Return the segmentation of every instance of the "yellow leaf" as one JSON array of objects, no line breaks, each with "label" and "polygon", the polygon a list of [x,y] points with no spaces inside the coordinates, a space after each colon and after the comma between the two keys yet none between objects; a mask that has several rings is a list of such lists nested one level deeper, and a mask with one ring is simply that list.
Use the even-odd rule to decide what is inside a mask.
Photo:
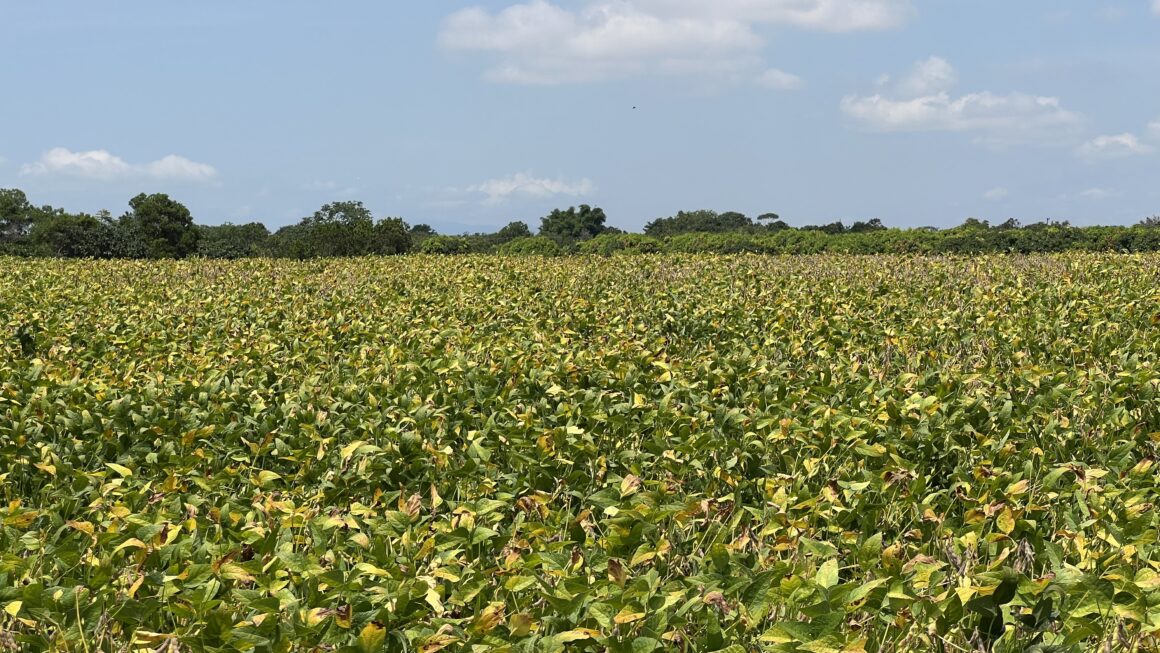
[{"label": "yellow leaf", "polygon": [[504,616],[505,606],[501,603],[493,603],[488,606],[477,616],[472,625],[472,629],[481,633],[487,633],[494,629],[504,622]]},{"label": "yellow leaf", "polygon": [[558,641],[564,643],[589,639],[596,639],[600,637],[600,633],[594,630],[582,628],[561,632],[553,637]]},{"label": "yellow leaf", "polygon": [[303,619],[307,624],[309,626],[313,627],[324,621],[329,614],[329,610],[322,608],[313,608],[305,612]]},{"label": "yellow leaf", "polygon": [[4,612],[13,617],[16,617],[20,611],[22,607],[22,601],[17,600],[9,603],[4,607]]},{"label": "yellow leaf", "polygon": [[1029,482],[1025,479],[1011,485],[1007,488],[1006,493],[1011,496],[1016,496],[1024,494],[1029,490]]},{"label": "yellow leaf", "polygon": [[67,525],[90,536],[95,535],[95,529],[92,523],[84,521],[67,521]]},{"label": "yellow leaf", "polygon": [[536,624],[530,615],[526,613],[519,613],[514,615],[509,619],[508,628],[512,635],[518,637],[524,637],[531,633],[536,626]]},{"label": "yellow leaf", "polygon": [[135,630],[132,643],[140,645],[151,645],[162,644],[176,637],[172,634],[167,634],[141,630]]},{"label": "yellow leaf", "polygon": [[345,462],[351,458],[356,450],[367,443],[364,441],[355,441],[341,448],[340,453],[342,462]]},{"label": "yellow leaf", "polygon": [[620,487],[620,495],[622,499],[636,493],[641,486],[642,482],[638,476],[630,474],[622,480]]},{"label": "yellow leaf", "polygon": [[129,477],[133,475],[133,471],[128,468],[118,464],[114,463],[106,463],[106,466],[116,472],[123,477]]},{"label": "yellow leaf", "polygon": [[443,649],[459,641],[458,638],[448,635],[444,635],[436,634],[427,639],[426,643],[422,644],[419,649],[420,653],[434,653]]},{"label": "yellow leaf", "polygon": [[1010,508],[1004,508],[997,518],[996,523],[999,529],[1005,534],[1009,535],[1014,531],[1016,523],[1014,515]]},{"label": "yellow leaf", "polygon": [[137,538],[130,538],[114,549],[113,553],[115,553],[128,548],[137,548],[144,549],[148,548],[146,544]]},{"label": "yellow leaf", "polygon": [[219,575],[223,578],[230,580],[245,582],[252,582],[256,579],[252,574],[239,565],[232,563],[226,563],[221,566],[219,570]]},{"label": "yellow leaf", "polygon": [[371,653],[380,650],[386,638],[386,630],[382,625],[373,622],[366,625],[359,634],[358,641],[360,649],[365,653]]},{"label": "yellow leaf", "polygon": [[645,617],[644,613],[632,611],[628,607],[624,607],[613,619],[614,623],[619,624],[626,624],[635,622]]}]

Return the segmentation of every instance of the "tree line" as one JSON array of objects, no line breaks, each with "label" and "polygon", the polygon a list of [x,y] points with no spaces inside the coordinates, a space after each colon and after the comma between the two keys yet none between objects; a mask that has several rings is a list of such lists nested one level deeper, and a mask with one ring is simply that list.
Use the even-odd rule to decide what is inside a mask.
[{"label": "tree line", "polygon": [[225,259],[254,257],[311,258],[418,253],[445,254],[496,253],[514,255],[600,254],[669,252],[802,254],[825,253],[937,253],[1048,252],[1071,250],[1114,251],[1160,251],[1160,215],[1148,218],[1133,226],[1074,227],[1066,222],[1046,221],[1024,226],[1013,219],[997,225],[972,218],[951,229],[919,228],[888,228],[879,220],[792,227],[771,212],[751,218],[739,212],[685,211],[646,223],[642,233],[629,233],[608,225],[604,210],[587,205],[554,210],[542,218],[535,234],[526,222],[514,221],[494,233],[445,235],[424,224],[410,225],[399,217],[376,218],[360,201],[331,202],[300,221],[272,232],[262,223],[197,225],[187,207],[165,194],[141,194],[129,200],[129,210],[115,219],[108,210],[92,215],[32,204],[20,189],[0,189],[0,254],[74,258],[176,258],[199,257]]}]

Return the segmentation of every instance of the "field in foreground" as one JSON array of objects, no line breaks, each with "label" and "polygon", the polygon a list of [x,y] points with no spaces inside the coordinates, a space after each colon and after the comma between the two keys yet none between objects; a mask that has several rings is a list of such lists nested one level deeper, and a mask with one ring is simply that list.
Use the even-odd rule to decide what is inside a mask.
[{"label": "field in foreground", "polygon": [[1160,442],[1160,256],[1077,255],[967,259],[707,257],[615,257],[608,259],[399,258],[316,262],[61,262],[0,260],[0,649],[211,651],[770,651],[1155,650],[1160,644],[1160,561],[1157,460]]}]

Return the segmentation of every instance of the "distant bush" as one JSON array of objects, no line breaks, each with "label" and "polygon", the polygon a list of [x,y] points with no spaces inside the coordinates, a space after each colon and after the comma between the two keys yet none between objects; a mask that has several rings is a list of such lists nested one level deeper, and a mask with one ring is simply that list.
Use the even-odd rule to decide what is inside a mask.
[{"label": "distant bush", "polygon": [[544,236],[519,237],[501,245],[497,249],[497,253],[512,256],[556,256],[562,253],[561,247],[552,239]]},{"label": "distant bush", "polygon": [[208,258],[223,259],[235,259],[259,256],[266,252],[271,235],[263,224],[257,222],[243,225],[225,224],[217,226],[199,226],[200,237],[198,243],[197,255]]},{"label": "distant bush", "polygon": [[664,241],[664,250],[670,252],[697,253],[741,253],[745,252],[762,253],[776,253],[776,250],[764,244],[761,238],[752,234],[739,232],[692,232],[679,234],[668,238]]},{"label": "distant bush", "polygon": [[438,254],[445,255],[470,253],[472,250],[471,244],[467,238],[463,237],[439,235],[435,235],[424,239],[419,248],[419,252],[427,254]]},{"label": "distant bush", "polygon": [[606,233],[589,240],[578,243],[578,251],[583,254],[592,254],[599,255],[655,253],[663,251],[663,243],[658,239],[639,234],[623,233]]}]

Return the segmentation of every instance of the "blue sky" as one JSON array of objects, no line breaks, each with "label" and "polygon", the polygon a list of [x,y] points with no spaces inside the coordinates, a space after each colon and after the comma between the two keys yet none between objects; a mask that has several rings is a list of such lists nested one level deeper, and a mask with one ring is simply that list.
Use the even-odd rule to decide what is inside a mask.
[{"label": "blue sky", "polygon": [[358,198],[380,215],[397,215],[447,233],[494,229],[514,219],[533,225],[551,208],[586,203],[604,207],[612,224],[633,230],[655,218],[695,208],[778,213],[794,225],[875,218],[896,226],[951,226],[967,218],[1066,219],[1078,224],[1131,223],[1160,211],[1160,0],[479,0],[428,0],[419,2],[264,0],[182,3],[139,0],[26,2],[0,0],[0,42],[5,43],[5,94],[0,104],[0,187],[20,187],[35,203],[119,214],[137,192],[165,192],[187,204],[201,223],[261,221],[272,227],[290,224],[328,201]]}]

